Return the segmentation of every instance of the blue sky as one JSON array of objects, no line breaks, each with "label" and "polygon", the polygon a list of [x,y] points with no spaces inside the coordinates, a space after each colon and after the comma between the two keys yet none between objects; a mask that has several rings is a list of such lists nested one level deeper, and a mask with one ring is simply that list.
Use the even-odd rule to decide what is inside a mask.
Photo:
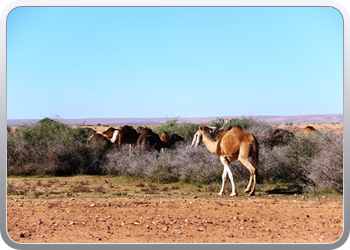
[{"label": "blue sky", "polygon": [[10,12],[7,21],[7,119],[39,119],[58,116],[65,119],[92,118],[202,117],[238,116],[245,115],[275,115],[280,116],[322,114],[343,114],[343,19],[338,10],[328,7],[137,7],[20,7]]}]

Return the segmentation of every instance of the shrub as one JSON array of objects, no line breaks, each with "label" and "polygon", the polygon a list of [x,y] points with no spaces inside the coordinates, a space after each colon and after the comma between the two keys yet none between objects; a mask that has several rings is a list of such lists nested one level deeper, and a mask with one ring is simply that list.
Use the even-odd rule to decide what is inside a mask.
[{"label": "shrub", "polygon": [[98,144],[88,147],[86,142],[88,138],[92,133],[88,132],[81,128],[72,129],[71,127],[56,120],[46,118],[31,126],[26,126],[8,135],[7,140],[7,170],[9,175],[36,175],[40,174],[57,175],[86,174],[100,173],[100,169],[99,165],[103,162],[107,149],[105,145]]},{"label": "shrub", "polygon": [[343,186],[343,143],[342,135],[338,135],[331,133],[319,133],[312,136],[296,135],[294,139],[290,141],[288,145],[275,147],[271,150],[260,145],[259,170],[260,181],[269,182],[275,182],[279,181],[286,182],[294,182],[302,187],[304,191],[318,191],[329,188],[338,192],[342,192]]},{"label": "shrub", "polygon": [[[165,153],[151,152],[141,153],[141,149],[138,145],[130,151],[127,145],[118,150],[114,147],[109,148],[106,144],[97,143],[87,146],[87,139],[94,132],[89,132],[81,128],[74,129],[56,120],[46,118],[31,126],[26,126],[7,134],[7,169],[8,175],[39,175],[104,174],[130,176],[165,183],[178,181],[213,185],[220,183],[223,171],[223,167],[218,157],[208,151],[204,145],[193,148],[189,147],[194,135],[200,125],[184,123],[178,124],[176,120],[169,121],[165,124],[154,129],[159,134],[165,131],[171,133],[177,133],[185,137],[185,141],[176,143],[174,148],[168,149]],[[270,148],[260,144],[259,155],[258,182],[270,183],[275,182],[294,183],[304,191],[309,192],[316,192],[327,189],[342,193],[343,189],[343,136],[332,133],[317,133],[312,136],[297,135],[285,145]],[[270,125],[252,118],[244,118],[240,119],[231,119],[225,127],[237,125],[241,125],[244,129],[254,134],[257,139],[270,133],[272,129]],[[236,161],[230,164],[235,181],[249,182],[249,172],[240,162]],[[217,119],[208,124],[220,128],[225,120]]]},{"label": "shrub", "polygon": [[192,148],[188,145],[178,145],[175,149],[168,150],[164,153],[159,154],[156,152],[151,152],[141,153],[141,148],[137,147],[131,152],[125,147],[117,152],[109,152],[107,155],[107,161],[102,167],[105,174],[123,175],[133,177],[139,177],[158,182],[166,183],[179,181],[190,182],[207,183],[221,179],[222,171],[222,166],[216,155],[210,154],[205,147]]}]

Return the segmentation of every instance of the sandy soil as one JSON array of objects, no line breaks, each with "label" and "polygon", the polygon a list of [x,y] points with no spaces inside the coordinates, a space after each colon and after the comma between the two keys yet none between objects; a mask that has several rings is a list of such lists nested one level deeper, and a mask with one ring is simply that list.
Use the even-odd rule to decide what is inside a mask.
[{"label": "sandy soil", "polygon": [[89,242],[100,243],[331,243],[337,241],[343,233],[343,206],[342,197],[329,197],[323,196],[310,198],[299,195],[293,195],[286,197],[271,195],[264,197],[248,197],[244,196],[232,197],[224,196],[220,197],[215,194],[209,198],[191,197],[159,199],[147,198],[67,198],[46,200],[42,199],[7,199],[8,217],[7,225],[10,238],[16,242],[21,243],[85,243]]}]

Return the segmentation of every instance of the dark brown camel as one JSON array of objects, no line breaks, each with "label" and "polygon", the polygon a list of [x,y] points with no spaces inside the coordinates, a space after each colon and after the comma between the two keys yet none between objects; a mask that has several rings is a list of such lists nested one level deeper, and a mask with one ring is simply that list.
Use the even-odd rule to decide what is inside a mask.
[{"label": "dark brown camel", "polygon": [[137,145],[137,141],[140,135],[140,133],[139,133],[133,128],[130,126],[126,125],[119,129],[118,128],[118,133],[117,137],[118,143],[118,148],[122,148],[120,147],[124,144],[129,144],[131,149],[132,145]]},{"label": "dark brown camel", "polygon": [[155,150],[159,151],[163,148],[167,148],[174,144],[175,142],[184,140],[184,138],[176,134],[172,134],[169,138],[168,140],[164,141],[161,140],[158,134],[154,133],[151,129],[146,129],[142,135],[141,134],[137,142],[137,145],[141,145],[142,149],[141,149],[143,153],[146,149],[148,151]]},{"label": "dark brown camel", "polygon": [[[199,128],[199,134],[202,138],[202,141],[210,152],[217,155],[224,166],[224,171],[222,177],[222,187],[218,195],[222,195],[227,173],[231,181],[232,189],[231,197],[236,195],[234,182],[232,173],[229,166],[230,162],[237,160],[245,166],[250,172],[250,179],[245,191],[246,193],[250,192],[249,195],[253,195],[255,191],[259,157],[259,144],[253,134],[242,130],[240,126],[233,126],[231,129],[223,131],[218,137],[217,141],[213,140],[209,131],[209,127],[204,125]],[[252,160],[252,163],[249,162],[249,156]]]}]

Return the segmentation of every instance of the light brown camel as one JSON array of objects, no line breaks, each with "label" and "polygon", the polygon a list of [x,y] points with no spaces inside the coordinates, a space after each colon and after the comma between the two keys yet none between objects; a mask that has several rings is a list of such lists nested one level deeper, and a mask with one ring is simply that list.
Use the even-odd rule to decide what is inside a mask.
[{"label": "light brown camel", "polygon": [[141,145],[141,150],[143,153],[146,149],[148,151],[155,150],[160,151],[161,148],[167,148],[174,144],[175,142],[184,140],[184,138],[176,134],[172,134],[169,138],[168,140],[164,141],[161,140],[158,134],[154,133],[151,129],[146,129],[143,134],[141,134],[137,142],[137,145]]},{"label": "light brown camel", "polygon": [[[202,138],[202,141],[210,152],[217,155],[224,166],[224,171],[222,177],[222,186],[219,195],[222,195],[227,173],[229,176],[232,187],[231,197],[236,195],[234,182],[232,173],[229,166],[230,162],[237,160],[245,166],[250,172],[250,179],[245,191],[246,193],[250,192],[249,195],[254,195],[256,184],[259,155],[259,144],[253,134],[242,130],[241,126],[234,126],[230,129],[222,132],[216,141],[213,140],[209,132],[209,127],[204,125],[204,126],[199,127],[199,133]],[[249,162],[249,156],[252,160],[252,163]]]},{"label": "light brown camel", "polygon": [[[221,132],[225,130],[224,129],[225,126],[228,122],[228,120],[225,120],[225,121],[221,128],[217,129],[216,127],[212,127],[208,126],[209,130],[208,130],[211,136],[214,140],[216,140]],[[192,140],[191,147],[195,147],[199,145],[201,141],[201,136],[199,136],[199,129],[194,135],[193,142]],[[229,129],[233,126],[231,126],[227,129]]]},{"label": "light brown camel", "polygon": [[137,141],[140,135],[133,127],[126,125],[119,129],[117,129],[118,131],[117,139],[115,139],[119,142],[117,144],[119,149],[124,144],[129,144],[131,150],[132,145],[136,145],[137,143]]},{"label": "light brown camel", "polygon": [[[164,142],[170,139],[168,138],[170,137],[168,133],[165,131],[164,131],[161,136],[160,139]],[[165,148],[163,148],[161,150],[163,154],[165,152]]]},{"label": "light brown camel", "polygon": [[112,143],[109,138],[105,135],[99,132],[95,133],[94,135],[90,136],[87,142],[88,146],[89,145],[93,142],[104,142],[108,145],[112,144]]}]

